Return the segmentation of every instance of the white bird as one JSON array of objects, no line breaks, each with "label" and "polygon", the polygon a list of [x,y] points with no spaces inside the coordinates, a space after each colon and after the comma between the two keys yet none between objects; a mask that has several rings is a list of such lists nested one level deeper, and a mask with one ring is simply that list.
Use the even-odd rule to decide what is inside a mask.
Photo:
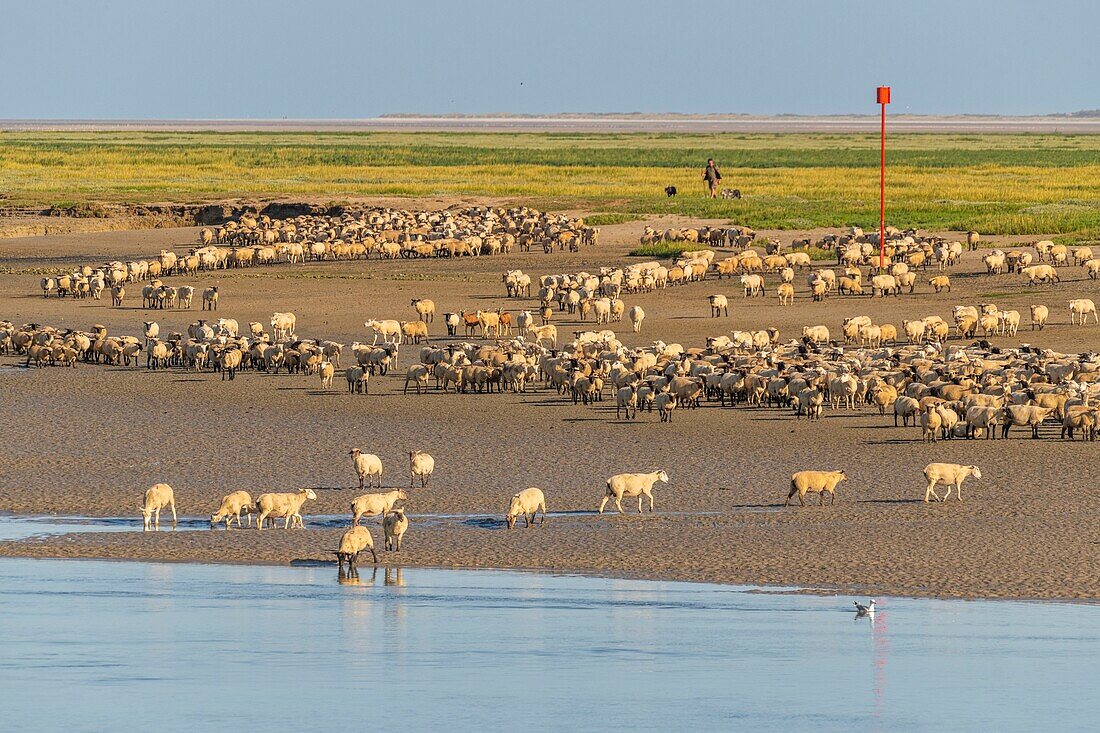
[{"label": "white bird", "polygon": [[864,617],[868,617],[873,619],[875,612],[875,602],[872,598],[867,606],[863,605],[858,602],[854,602],[857,612],[857,618]]}]

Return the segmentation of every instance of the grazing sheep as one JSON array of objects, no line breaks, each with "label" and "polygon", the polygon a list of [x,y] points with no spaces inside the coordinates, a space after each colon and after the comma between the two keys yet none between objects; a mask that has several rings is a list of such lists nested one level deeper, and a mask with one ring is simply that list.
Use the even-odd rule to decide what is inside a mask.
[{"label": "grazing sheep", "polygon": [[1029,281],[1029,285],[1035,285],[1039,283],[1047,283],[1052,285],[1060,281],[1058,274],[1054,267],[1044,264],[1022,268],[1020,272],[1026,276]]},{"label": "grazing sheep", "polygon": [[373,539],[368,529],[362,526],[354,526],[344,532],[341,538],[339,548],[336,552],[338,564],[342,569],[344,563],[347,563],[349,572],[353,572],[360,553],[365,550],[369,550],[375,564],[379,562],[374,548]]},{"label": "grazing sheep", "polygon": [[614,499],[615,505],[621,515],[625,513],[621,503],[624,497],[638,497],[638,509],[641,514],[643,497],[648,497],[650,512],[654,511],[654,499],[652,493],[653,486],[658,481],[669,483],[669,477],[663,469],[648,473],[627,473],[614,475],[607,480],[605,494],[598,508],[598,513],[602,514],[608,501]]},{"label": "grazing sheep", "polygon": [[420,477],[421,487],[423,488],[427,486],[434,469],[435,462],[433,457],[425,452],[415,450],[408,453],[410,464],[410,488],[412,487],[416,477]]},{"label": "grazing sheep", "polygon": [[258,529],[263,530],[265,518],[285,517],[284,529],[290,528],[293,521],[299,526],[304,525],[300,512],[306,500],[316,500],[318,495],[311,489],[304,488],[292,493],[269,493],[263,494],[257,499],[256,503],[258,514]]},{"label": "grazing sheep", "polygon": [[388,492],[366,494],[356,497],[350,505],[353,519],[353,525],[358,525],[363,516],[376,516],[380,514],[384,519],[392,510],[397,501],[407,501],[407,493],[403,490],[393,490]]},{"label": "grazing sheep", "polygon": [[949,277],[946,275],[940,275],[930,278],[928,282],[934,289],[937,294],[946,289],[949,293],[951,290],[951,285]]},{"label": "grazing sheep", "polygon": [[159,517],[161,509],[166,507],[171,508],[174,528],[178,523],[173,490],[167,483],[156,483],[143,494],[143,501],[140,507],[143,517],[143,529],[148,532],[152,526],[159,528]]},{"label": "grazing sheep", "polygon": [[[977,466],[971,465],[966,466],[950,463],[930,463],[925,468],[923,472],[928,482],[924,499],[925,504],[929,502],[929,496],[933,497],[938,501],[946,502],[951,492],[951,487],[954,486],[957,494],[958,501],[962,502],[961,491],[961,486],[965,478],[972,475],[975,479],[982,479],[981,471]],[[939,483],[947,484],[947,491],[942,498],[935,493],[935,486]]]},{"label": "grazing sheep", "polygon": [[383,518],[383,527],[386,551],[400,551],[403,537],[407,530],[409,525],[409,521],[402,508],[397,508]]},{"label": "grazing sheep", "polygon": [[227,530],[231,528],[233,519],[236,518],[238,528],[242,527],[241,518],[242,513],[248,514],[250,528],[252,524],[252,514],[255,509],[252,498],[247,491],[239,490],[224,496],[218,509],[209,519],[212,525],[220,521],[224,518]]},{"label": "grazing sheep", "polygon": [[365,482],[369,476],[368,486],[374,485],[375,477],[377,477],[377,487],[381,488],[383,468],[380,458],[376,455],[372,454],[364,454],[359,448],[355,448],[348,452],[353,458],[353,465],[358,476],[360,489],[365,488]]},{"label": "grazing sheep", "polygon": [[790,491],[783,506],[789,506],[790,499],[797,494],[801,505],[805,506],[805,493],[819,493],[819,506],[823,505],[824,495],[827,491],[831,498],[830,505],[835,504],[835,490],[840,481],[847,479],[846,473],[842,470],[828,471],[817,471],[808,470],[798,472],[792,475],[790,485]]},{"label": "grazing sheep", "polygon": [[546,506],[544,493],[540,488],[530,487],[512,496],[506,516],[507,525],[509,529],[514,528],[518,517],[522,514],[525,520],[525,527],[533,526],[537,511],[541,510],[542,514],[541,523],[545,524],[546,514]]}]

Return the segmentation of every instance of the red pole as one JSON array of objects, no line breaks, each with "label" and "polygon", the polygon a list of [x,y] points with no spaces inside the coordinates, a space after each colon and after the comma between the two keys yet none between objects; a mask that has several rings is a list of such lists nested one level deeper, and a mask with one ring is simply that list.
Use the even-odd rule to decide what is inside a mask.
[{"label": "red pole", "polygon": [[885,123],[886,118],[885,103],[881,104],[881,149],[880,172],[880,271],[885,269],[885,179],[886,147],[885,136],[886,132]]},{"label": "red pole", "polygon": [[890,103],[890,87],[880,86],[877,90],[876,100],[881,106],[881,146],[880,169],[880,271],[885,269],[885,177],[886,155],[886,105]]}]

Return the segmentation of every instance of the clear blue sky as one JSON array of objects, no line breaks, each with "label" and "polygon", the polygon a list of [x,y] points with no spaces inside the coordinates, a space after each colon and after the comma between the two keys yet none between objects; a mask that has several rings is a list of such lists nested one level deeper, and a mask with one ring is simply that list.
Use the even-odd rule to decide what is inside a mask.
[{"label": "clear blue sky", "polygon": [[1097,50],[1100,4],[1094,0],[960,0],[815,2],[811,0],[470,0],[269,0],[4,0],[0,33],[0,118],[357,118],[389,113],[707,112],[829,114],[873,112],[873,86],[886,81],[894,86],[893,112],[1030,114],[1100,108],[1100,55]]}]

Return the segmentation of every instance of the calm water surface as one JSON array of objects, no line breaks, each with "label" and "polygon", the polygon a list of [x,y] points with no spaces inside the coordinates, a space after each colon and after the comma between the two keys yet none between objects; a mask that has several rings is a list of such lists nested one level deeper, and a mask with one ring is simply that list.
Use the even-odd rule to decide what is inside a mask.
[{"label": "calm water surface", "polygon": [[850,598],[761,593],[725,586],[482,571],[363,569],[358,583],[340,583],[332,566],[266,567],[0,559],[0,729],[36,731],[205,730],[620,730],[1096,730],[1100,684],[1100,608],[1090,605],[881,599],[875,624],[853,618]]}]

